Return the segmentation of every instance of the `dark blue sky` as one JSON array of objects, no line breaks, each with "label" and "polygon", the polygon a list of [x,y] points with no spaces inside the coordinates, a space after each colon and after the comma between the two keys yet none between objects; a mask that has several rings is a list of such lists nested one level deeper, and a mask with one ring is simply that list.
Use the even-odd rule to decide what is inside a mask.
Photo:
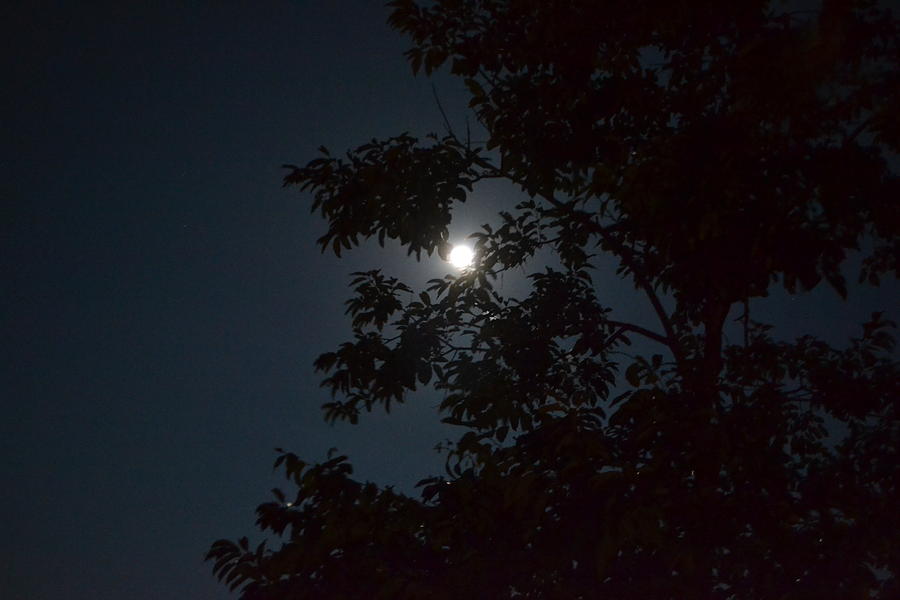
[{"label": "dark blue sky", "polygon": [[3,465],[2,597],[7,599],[227,597],[200,559],[213,539],[253,533],[254,509],[278,480],[270,473],[276,445],[319,460],[332,445],[351,452],[361,477],[408,485],[440,464],[430,451],[439,434],[425,402],[388,419],[375,417],[372,431],[323,425],[318,407],[324,400],[311,360],[348,336],[343,310],[349,271],[395,262],[397,273],[420,279],[444,274],[441,264],[415,265],[396,252],[359,252],[343,262],[319,253],[313,242],[323,228],[297,192],[281,190],[282,163],[308,161],[321,143],[339,151],[375,136],[440,129],[440,119],[427,80],[413,79],[401,54],[406,43],[384,25],[386,13],[379,1],[316,1],[259,3],[176,3],[136,9],[137,3],[110,3],[105,9],[73,3],[23,3],[11,12],[4,68],[2,184],[2,422]]},{"label": "dark blue sky", "polygon": [[[134,3],[99,4],[22,2],[6,12],[0,171],[0,322],[2,326],[2,532],[2,597],[9,600],[229,598],[200,559],[213,539],[253,534],[254,509],[280,481],[270,473],[276,445],[315,461],[333,445],[349,453],[360,477],[407,487],[442,464],[431,449],[443,434],[432,414],[437,398],[427,395],[389,415],[373,414],[358,427],[323,425],[319,406],[326,398],[310,365],[315,356],[349,337],[343,310],[349,271],[382,266],[414,284],[449,271],[436,258],[419,264],[400,251],[366,248],[339,262],[313,246],[324,224],[308,214],[306,197],[280,188],[283,162],[305,163],[322,143],[335,151],[407,130],[419,135],[442,128],[427,79],[413,78],[401,54],[407,43],[383,24],[387,13],[378,0],[300,1],[266,3],[158,3],[137,10]],[[765,310],[791,335],[817,329],[835,342],[856,331],[856,323],[891,296],[863,290],[851,305],[841,305],[823,288],[812,306],[777,294]],[[454,232],[463,235],[482,222],[506,192],[488,188],[455,216]],[[625,304],[620,317],[646,321],[648,313],[629,301],[629,286],[610,279],[609,305]],[[439,78],[438,88],[451,116],[461,114],[466,102],[453,82]]]}]

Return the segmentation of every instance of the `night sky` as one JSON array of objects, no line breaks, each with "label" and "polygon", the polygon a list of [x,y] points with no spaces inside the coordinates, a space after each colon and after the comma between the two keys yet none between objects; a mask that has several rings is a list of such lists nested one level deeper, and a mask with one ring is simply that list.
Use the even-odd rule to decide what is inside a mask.
[{"label": "night sky", "polygon": [[[201,558],[213,539],[254,534],[254,509],[281,480],[271,470],[276,445],[320,461],[332,445],[349,454],[359,477],[410,490],[415,480],[441,471],[442,460],[431,448],[449,433],[434,418],[435,395],[424,394],[389,415],[371,414],[358,426],[324,424],[319,407],[328,398],[312,368],[313,358],[349,338],[349,321],[343,314],[350,271],[380,267],[414,285],[452,271],[435,257],[418,263],[396,247],[365,246],[340,261],[314,246],[325,224],[308,210],[309,198],[281,187],[282,163],[306,163],[321,144],[339,152],[377,137],[442,130],[429,79],[413,77],[402,56],[407,42],[384,24],[387,12],[378,0],[160,4],[138,9],[129,4],[27,2],[3,9],[4,35],[0,173],[0,332],[2,336],[2,508],[0,596],[8,600],[228,598]],[[843,305],[824,287],[802,302],[778,292],[753,317],[777,322],[787,337],[811,331],[840,344],[873,309],[886,309],[898,286],[853,291],[853,302]],[[502,187],[483,188],[454,216],[453,235],[459,240],[511,199]],[[629,301],[631,286],[601,273],[610,306],[625,305],[618,317],[655,324],[646,308]],[[449,114],[461,125],[466,102],[459,83],[437,76],[437,90]]]}]

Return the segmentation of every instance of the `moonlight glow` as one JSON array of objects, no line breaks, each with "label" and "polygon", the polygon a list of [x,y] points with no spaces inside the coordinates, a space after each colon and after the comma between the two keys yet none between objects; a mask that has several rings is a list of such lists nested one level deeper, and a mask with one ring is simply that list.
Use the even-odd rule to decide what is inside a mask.
[{"label": "moonlight glow", "polygon": [[474,256],[474,252],[469,246],[459,245],[453,248],[448,257],[450,263],[455,267],[459,269],[463,269],[471,266]]}]

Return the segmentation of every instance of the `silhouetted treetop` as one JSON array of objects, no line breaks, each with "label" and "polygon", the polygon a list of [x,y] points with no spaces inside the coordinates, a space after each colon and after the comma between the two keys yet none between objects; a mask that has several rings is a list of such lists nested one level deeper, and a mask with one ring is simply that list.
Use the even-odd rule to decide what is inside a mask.
[{"label": "silhouetted treetop", "polygon": [[[810,335],[785,342],[771,326],[751,319],[751,303],[779,284],[793,294],[827,282],[843,299],[853,294],[844,276],[851,252],[864,256],[854,282],[875,285],[897,271],[900,252],[900,48],[897,17],[876,1],[830,0],[796,10],[791,2],[520,0],[392,0],[389,23],[413,41],[407,55],[414,72],[445,68],[465,80],[479,131],[462,135],[445,116],[446,135],[373,140],[339,157],[326,151],[303,167],[291,166],[284,183],[312,195],[312,207],[328,224],[318,244],[338,255],[370,238],[399,241],[409,254],[446,255],[454,206],[476,200],[479,182],[504,179],[522,190],[521,201],[473,234],[477,262],[459,274],[433,280],[421,292],[379,270],[355,273],[349,302],[352,339],[315,361],[332,399],[324,405],[326,419],[357,421],[364,412],[407,400],[411,391],[430,386],[442,392],[441,418],[464,431],[446,450],[446,475],[422,479],[420,499],[352,479],[346,456],[311,465],[286,452],[276,462],[298,489],[258,508],[260,528],[283,538],[280,548],[219,540],[208,553],[219,575],[249,598],[889,598],[898,592],[900,380],[888,315],[877,311],[845,347],[837,349]],[[657,322],[627,323],[611,305],[610,276],[595,281],[595,265],[609,255],[619,261],[617,275],[641,290]],[[492,286],[499,273],[527,269],[531,290],[525,297],[507,297]],[[730,316],[740,322],[738,341],[722,335]],[[539,250],[554,257],[534,268]]]}]

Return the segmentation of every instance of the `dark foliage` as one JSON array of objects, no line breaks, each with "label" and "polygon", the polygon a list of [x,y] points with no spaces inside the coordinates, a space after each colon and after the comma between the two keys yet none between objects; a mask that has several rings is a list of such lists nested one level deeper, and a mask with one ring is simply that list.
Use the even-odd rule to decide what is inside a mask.
[{"label": "dark foliage", "polygon": [[[313,194],[313,206],[329,223],[321,245],[338,253],[371,237],[397,240],[415,255],[446,252],[451,210],[483,179],[504,179],[522,188],[524,201],[474,236],[479,262],[459,276],[436,280],[411,302],[408,286],[377,271],[357,274],[349,307],[354,338],[315,362],[333,396],[325,417],[356,422],[360,413],[401,401],[420,385],[443,390],[443,419],[465,431],[448,452],[447,477],[423,479],[420,499],[352,480],[345,456],[312,466],[285,452],[276,461],[299,491],[258,507],[259,525],[282,539],[274,548],[218,540],[208,553],[218,575],[250,598],[897,598],[900,526],[898,372],[888,318],[878,312],[842,350],[810,337],[781,342],[769,326],[750,319],[750,303],[778,284],[793,292],[828,284],[844,298],[849,293],[842,269],[849,251],[867,249],[859,280],[877,286],[883,276],[896,277],[900,242],[900,199],[896,157],[900,147],[900,50],[897,19],[877,4],[861,0],[827,0],[809,11],[767,1],[577,0],[393,0],[390,24],[412,39],[408,57],[415,71],[446,67],[466,81],[487,142],[479,146],[452,133],[419,141],[407,135],[367,144],[339,158],[327,154],[289,172],[285,182]],[[600,254],[618,258],[620,275],[646,294],[659,324],[622,323],[591,279],[592,264]],[[558,266],[531,273],[532,291],[522,299],[504,297],[491,287],[499,272],[524,266],[539,249],[553,249]],[[723,343],[724,322],[743,306],[743,340]],[[640,337],[660,346],[660,354],[623,358],[622,348]]]}]

